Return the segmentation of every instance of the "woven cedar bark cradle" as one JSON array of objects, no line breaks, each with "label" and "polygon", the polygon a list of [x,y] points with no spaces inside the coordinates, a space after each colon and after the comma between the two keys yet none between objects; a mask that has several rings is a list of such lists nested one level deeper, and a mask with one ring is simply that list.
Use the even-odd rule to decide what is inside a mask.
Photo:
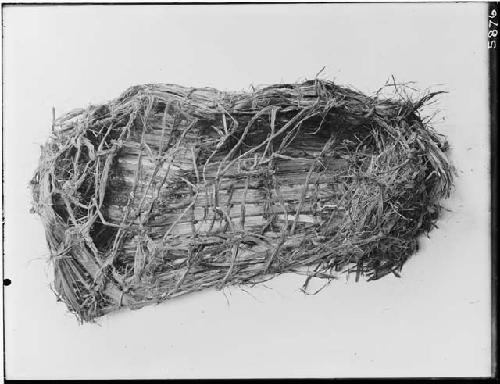
[{"label": "woven cedar bark cradle", "polygon": [[419,234],[430,230],[440,213],[440,200],[450,194],[453,170],[446,155],[447,141],[420,118],[419,109],[436,94],[430,94],[414,102],[407,99],[370,97],[328,81],[317,80],[296,84],[280,84],[259,89],[251,93],[228,93],[209,88],[187,88],[176,85],[155,84],[132,87],[110,103],[72,111],[54,121],[52,137],[42,149],[40,164],[33,179],[34,209],[42,218],[54,268],[56,293],[83,322],[122,307],[136,308],[204,288],[254,283],[286,271],[331,279],[346,270],[375,280],[391,272],[397,274],[408,257],[417,250]]}]

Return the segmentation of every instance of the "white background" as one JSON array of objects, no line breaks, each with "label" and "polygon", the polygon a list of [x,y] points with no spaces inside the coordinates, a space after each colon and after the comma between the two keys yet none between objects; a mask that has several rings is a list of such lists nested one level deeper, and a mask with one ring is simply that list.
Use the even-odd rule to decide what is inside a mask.
[{"label": "white background", "polygon": [[[490,374],[489,134],[488,129],[486,4],[449,4],[178,6],[29,6],[4,8],[4,56],[5,276],[14,282],[5,291],[6,376],[11,379],[42,378],[317,377],[372,376],[482,376]],[[401,280],[392,276],[370,283],[339,280],[314,297],[299,293],[303,278],[285,274],[263,286],[248,289],[248,293],[236,288],[195,294],[136,311],[122,311],[100,319],[98,324],[79,325],[48,288],[52,277],[47,262],[48,251],[41,221],[29,212],[31,198],[28,183],[38,162],[40,145],[49,137],[52,105],[58,115],[73,109],[114,98],[131,84],[163,82],[192,86],[211,86],[226,90],[241,90],[253,85],[310,79],[325,65],[323,76],[371,94],[393,74],[398,81],[416,81],[419,88],[447,89],[450,93],[440,98],[436,128],[450,137],[453,159],[459,171],[456,192],[445,204],[453,211],[445,214],[429,237],[422,240],[422,250],[405,265]]]}]

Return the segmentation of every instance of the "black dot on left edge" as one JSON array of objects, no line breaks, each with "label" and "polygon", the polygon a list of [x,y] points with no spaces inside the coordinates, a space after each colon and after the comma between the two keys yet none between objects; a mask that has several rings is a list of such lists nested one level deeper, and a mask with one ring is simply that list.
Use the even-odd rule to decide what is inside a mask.
[{"label": "black dot on left edge", "polygon": [[11,284],[11,280],[9,279],[4,279],[3,282],[4,286],[9,286]]}]

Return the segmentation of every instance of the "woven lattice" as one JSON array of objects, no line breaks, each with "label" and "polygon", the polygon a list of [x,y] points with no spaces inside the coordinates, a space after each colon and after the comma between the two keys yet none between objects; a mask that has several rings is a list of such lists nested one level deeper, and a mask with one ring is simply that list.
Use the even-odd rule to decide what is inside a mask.
[{"label": "woven lattice", "polygon": [[297,84],[279,84],[240,94],[162,84],[135,86],[107,104],[72,111],[54,121],[52,137],[43,148],[40,165],[33,180],[34,208],[43,220],[55,270],[55,290],[59,296],[84,322],[121,307],[136,308],[200,289],[235,284],[253,284],[283,272],[298,272],[311,276],[331,279],[343,272],[354,272],[374,280],[391,272],[397,274],[408,257],[416,251],[418,236],[432,227],[440,211],[440,200],[451,192],[453,170],[445,154],[447,142],[419,117],[419,109],[437,94],[432,93],[413,101],[396,93],[393,98],[370,97],[321,79]]}]

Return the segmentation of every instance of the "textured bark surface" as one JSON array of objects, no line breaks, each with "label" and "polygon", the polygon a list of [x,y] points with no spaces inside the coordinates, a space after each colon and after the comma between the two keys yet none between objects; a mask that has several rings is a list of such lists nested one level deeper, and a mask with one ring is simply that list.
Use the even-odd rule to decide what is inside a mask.
[{"label": "textured bark surface", "polygon": [[123,306],[135,308],[208,287],[221,287],[227,284],[256,283],[278,273],[293,271],[332,280],[338,272],[353,271],[373,279],[398,270],[416,249],[418,236],[432,227],[440,211],[439,201],[451,192],[453,169],[445,155],[447,142],[419,117],[419,109],[437,94],[429,94],[419,99],[370,97],[326,81],[316,80],[298,84],[281,84],[259,89],[252,93],[228,93],[209,88],[195,89],[173,85],[155,84],[132,87],[109,103],[71,112],[54,121],[53,136],[43,148],[39,167],[33,179],[34,207],[43,220],[55,270],[55,291],[84,322]]}]

